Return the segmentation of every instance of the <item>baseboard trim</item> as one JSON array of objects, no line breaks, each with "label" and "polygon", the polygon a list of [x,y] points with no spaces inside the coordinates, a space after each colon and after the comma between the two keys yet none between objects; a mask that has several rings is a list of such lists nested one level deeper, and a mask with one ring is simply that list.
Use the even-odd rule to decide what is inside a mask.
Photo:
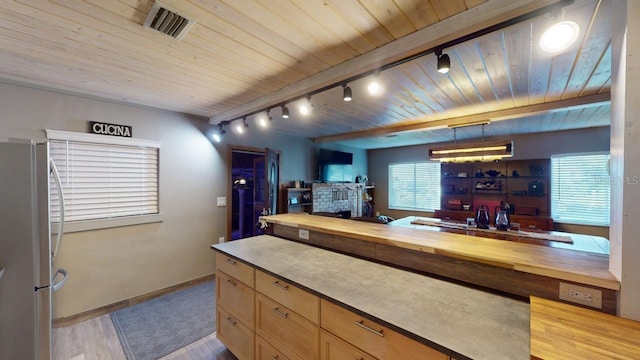
[{"label": "baseboard trim", "polygon": [[211,274],[206,276],[171,286],[148,293],[90,310],[77,314],[65,317],[53,319],[51,324],[54,328],[70,326],[81,322],[107,314],[111,312],[131,306],[172,292],[180,290],[215,279],[215,274]]}]

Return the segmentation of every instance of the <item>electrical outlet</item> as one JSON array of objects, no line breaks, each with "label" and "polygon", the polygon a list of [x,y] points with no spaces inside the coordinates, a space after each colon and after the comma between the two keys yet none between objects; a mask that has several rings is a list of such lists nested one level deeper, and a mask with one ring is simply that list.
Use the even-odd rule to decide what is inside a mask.
[{"label": "electrical outlet", "polygon": [[217,197],[217,205],[218,207],[222,207],[226,206],[226,197]]},{"label": "electrical outlet", "polygon": [[583,292],[572,289],[570,289],[569,291],[569,295],[572,299],[573,298],[590,302],[592,301],[592,296],[591,294],[587,292]]},{"label": "electrical outlet", "polygon": [[226,237],[223,236],[219,237],[218,241],[219,243],[223,243],[225,242],[225,238]]},{"label": "electrical outlet", "polygon": [[309,230],[301,229],[299,229],[299,237],[300,239],[309,240]]},{"label": "electrical outlet", "polygon": [[573,284],[564,283],[560,282],[559,289],[559,297],[560,299],[576,303],[602,309],[602,291],[598,289],[590,288]]}]

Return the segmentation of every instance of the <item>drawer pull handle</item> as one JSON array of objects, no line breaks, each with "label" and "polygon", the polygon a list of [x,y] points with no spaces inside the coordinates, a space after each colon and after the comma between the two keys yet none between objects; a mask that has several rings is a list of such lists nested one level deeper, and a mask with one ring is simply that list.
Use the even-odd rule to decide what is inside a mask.
[{"label": "drawer pull handle", "polygon": [[229,280],[228,278],[227,283],[235,287],[236,285],[237,287],[237,283],[234,281],[230,279]]},{"label": "drawer pull handle", "polygon": [[284,285],[280,283],[278,282],[280,281],[275,281],[271,283],[273,284],[273,285],[284,290],[288,290],[289,286],[290,285]]},{"label": "drawer pull handle", "polygon": [[228,258],[227,257],[226,262],[232,265],[236,265],[237,261],[234,260],[230,258]]},{"label": "drawer pull handle", "polygon": [[227,317],[227,320],[233,325],[231,326],[236,326],[237,322],[238,321],[234,321],[231,317]]},{"label": "drawer pull handle", "polygon": [[362,321],[358,321],[354,322],[354,324],[364,329],[377,335],[381,337],[384,337],[383,329],[379,330],[376,330],[364,324],[364,320],[360,320]]},{"label": "drawer pull handle", "polygon": [[284,313],[280,311],[279,307],[273,308],[273,310],[280,316],[286,319],[288,318],[288,313]]}]

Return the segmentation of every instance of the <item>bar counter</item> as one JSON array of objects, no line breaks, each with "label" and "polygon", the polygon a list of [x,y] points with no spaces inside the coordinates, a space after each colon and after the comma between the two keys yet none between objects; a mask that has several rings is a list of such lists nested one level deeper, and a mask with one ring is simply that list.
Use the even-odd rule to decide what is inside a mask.
[{"label": "bar counter", "polygon": [[616,313],[617,292],[620,288],[619,282],[609,271],[608,248],[601,248],[603,239],[585,235],[562,233],[574,239],[573,243],[535,244],[501,240],[443,231],[440,227],[428,231],[429,226],[411,225],[411,217],[388,224],[382,224],[302,214],[280,214],[262,217],[270,226],[270,232],[274,235],[397,266],[445,277],[527,298],[532,295],[559,301],[559,282],[591,287],[603,292],[603,312]]}]

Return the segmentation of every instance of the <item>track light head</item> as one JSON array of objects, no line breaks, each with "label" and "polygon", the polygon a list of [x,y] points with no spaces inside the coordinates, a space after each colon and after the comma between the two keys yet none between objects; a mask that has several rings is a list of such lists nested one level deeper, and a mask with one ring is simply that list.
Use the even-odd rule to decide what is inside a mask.
[{"label": "track light head", "polygon": [[220,141],[221,143],[222,139],[226,132],[223,128],[224,123],[219,123],[218,126],[218,130],[214,130],[211,136],[214,141],[219,143]]},{"label": "track light head", "polygon": [[257,119],[257,121],[258,125],[264,128],[268,127],[268,124],[272,119],[270,115],[270,109],[267,109],[266,112],[265,112],[258,114]]},{"label": "track light head", "polygon": [[281,107],[282,113],[282,118],[286,118],[285,119],[289,118],[289,110],[287,106],[286,105],[282,105]]},{"label": "track light head", "polygon": [[379,95],[382,91],[380,83],[378,81],[378,77],[376,76],[368,85],[367,89],[368,89],[369,94],[375,96],[375,95]]},{"label": "track light head", "polygon": [[346,84],[344,85],[343,86],[343,100],[347,102],[352,100],[352,91],[350,87]]},{"label": "track light head", "polygon": [[442,54],[442,50],[440,49],[436,49],[435,53],[437,57],[437,68],[438,72],[445,74],[449,72],[450,68],[450,57],[446,54]]},{"label": "track light head", "polygon": [[299,111],[301,115],[305,116],[310,114],[311,113],[312,105],[310,99],[311,101],[311,96],[309,96],[299,104]]}]

